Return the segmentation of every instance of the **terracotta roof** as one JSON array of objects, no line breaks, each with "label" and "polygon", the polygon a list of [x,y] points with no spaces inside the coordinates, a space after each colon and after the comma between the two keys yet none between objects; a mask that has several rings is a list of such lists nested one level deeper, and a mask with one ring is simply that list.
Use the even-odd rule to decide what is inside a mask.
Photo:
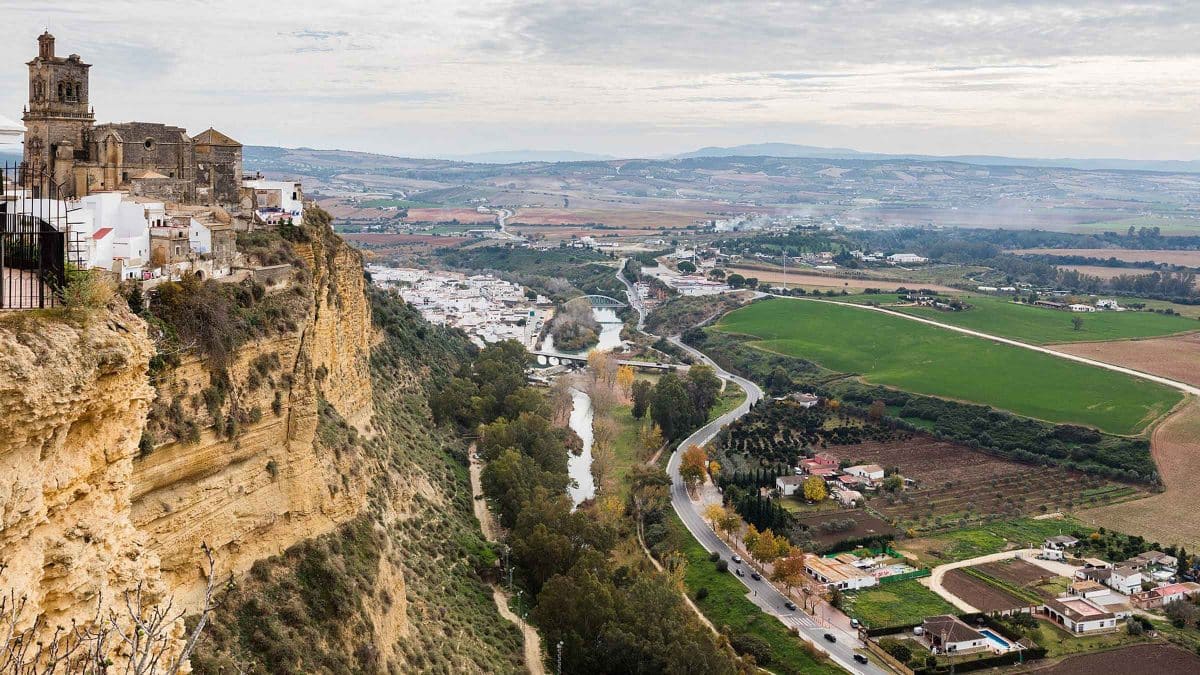
[{"label": "terracotta roof", "polygon": [[981,634],[954,616],[948,615],[941,615],[927,618],[923,621],[923,627],[927,633],[941,638],[946,642],[953,643],[984,639]]},{"label": "terracotta roof", "polygon": [[102,239],[110,233],[112,232],[113,228],[102,228],[93,233],[92,237],[94,240],[98,240]]},{"label": "terracotta roof", "polygon": [[196,136],[192,139],[194,144],[234,147],[241,147],[242,144],[222,133],[210,127],[210,128]]}]

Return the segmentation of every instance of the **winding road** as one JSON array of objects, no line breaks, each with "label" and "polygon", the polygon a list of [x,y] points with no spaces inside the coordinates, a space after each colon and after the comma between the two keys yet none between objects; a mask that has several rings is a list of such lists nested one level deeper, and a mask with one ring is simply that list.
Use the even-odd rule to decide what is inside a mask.
[{"label": "winding road", "polygon": [[[697,504],[691,500],[679,471],[680,460],[683,450],[692,445],[703,445],[710,441],[723,427],[748,412],[752,405],[763,398],[763,391],[751,381],[726,371],[701,352],[685,344],[676,336],[669,340],[698,360],[714,368],[718,376],[742,387],[747,393],[747,399],[737,407],[705,425],[683,440],[672,453],[667,469],[672,482],[671,494],[672,506],[692,535],[708,552],[716,552],[731,563],[732,549],[716,535],[697,509]],[[837,664],[853,674],[881,674],[890,672],[872,664],[859,664],[853,660],[857,649],[862,648],[862,644],[854,633],[839,628],[821,627],[811,615],[799,610],[789,610],[785,605],[788,599],[767,580],[754,580],[748,576],[736,578],[744,584],[750,592],[747,596],[753,603],[824,652]],[[837,643],[829,643],[823,636],[828,633],[837,637]]]}]

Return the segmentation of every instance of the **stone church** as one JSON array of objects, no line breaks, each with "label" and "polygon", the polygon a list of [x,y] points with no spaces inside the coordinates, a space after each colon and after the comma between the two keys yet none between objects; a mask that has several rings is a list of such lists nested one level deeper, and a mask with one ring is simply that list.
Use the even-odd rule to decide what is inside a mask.
[{"label": "stone church", "polygon": [[81,197],[98,191],[127,190],[133,194],[181,204],[237,205],[242,174],[242,144],[211,128],[192,138],[181,127],[145,122],[95,124],[94,112],[88,105],[90,64],[84,63],[76,53],[64,58],[55,55],[55,38],[46,31],[38,39],[38,56],[29,62],[29,103],[23,117],[26,128],[24,151],[25,170],[50,175],[64,197]]}]

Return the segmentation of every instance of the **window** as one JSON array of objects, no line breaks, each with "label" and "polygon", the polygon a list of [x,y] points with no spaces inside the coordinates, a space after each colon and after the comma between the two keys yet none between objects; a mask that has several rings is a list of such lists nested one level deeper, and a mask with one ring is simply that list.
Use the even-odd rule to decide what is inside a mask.
[{"label": "window", "polygon": [[146,150],[152,150],[155,144],[154,139],[150,138],[146,138],[143,144]]}]

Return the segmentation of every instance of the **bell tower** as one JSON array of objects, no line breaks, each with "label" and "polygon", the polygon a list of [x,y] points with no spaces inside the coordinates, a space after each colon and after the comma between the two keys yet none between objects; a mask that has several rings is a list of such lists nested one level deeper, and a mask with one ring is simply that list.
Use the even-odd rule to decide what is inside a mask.
[{"label": "bell tower", "polygon": [[23,117],[26,128],[24,155],[26,169],[32,171],[44,171],[50,174],[56,184],[63,185],[70,195],[74,185],[74,166],[76,161],[87,161],[89,157],[94,116],[88,105],[89,75],[90,64],[83,63],[79,55],[73,54],[64,58],[55,55],[55,37],[45,31],[38,39],[38,56],[27,63],[29,70],[29,102]]}]

